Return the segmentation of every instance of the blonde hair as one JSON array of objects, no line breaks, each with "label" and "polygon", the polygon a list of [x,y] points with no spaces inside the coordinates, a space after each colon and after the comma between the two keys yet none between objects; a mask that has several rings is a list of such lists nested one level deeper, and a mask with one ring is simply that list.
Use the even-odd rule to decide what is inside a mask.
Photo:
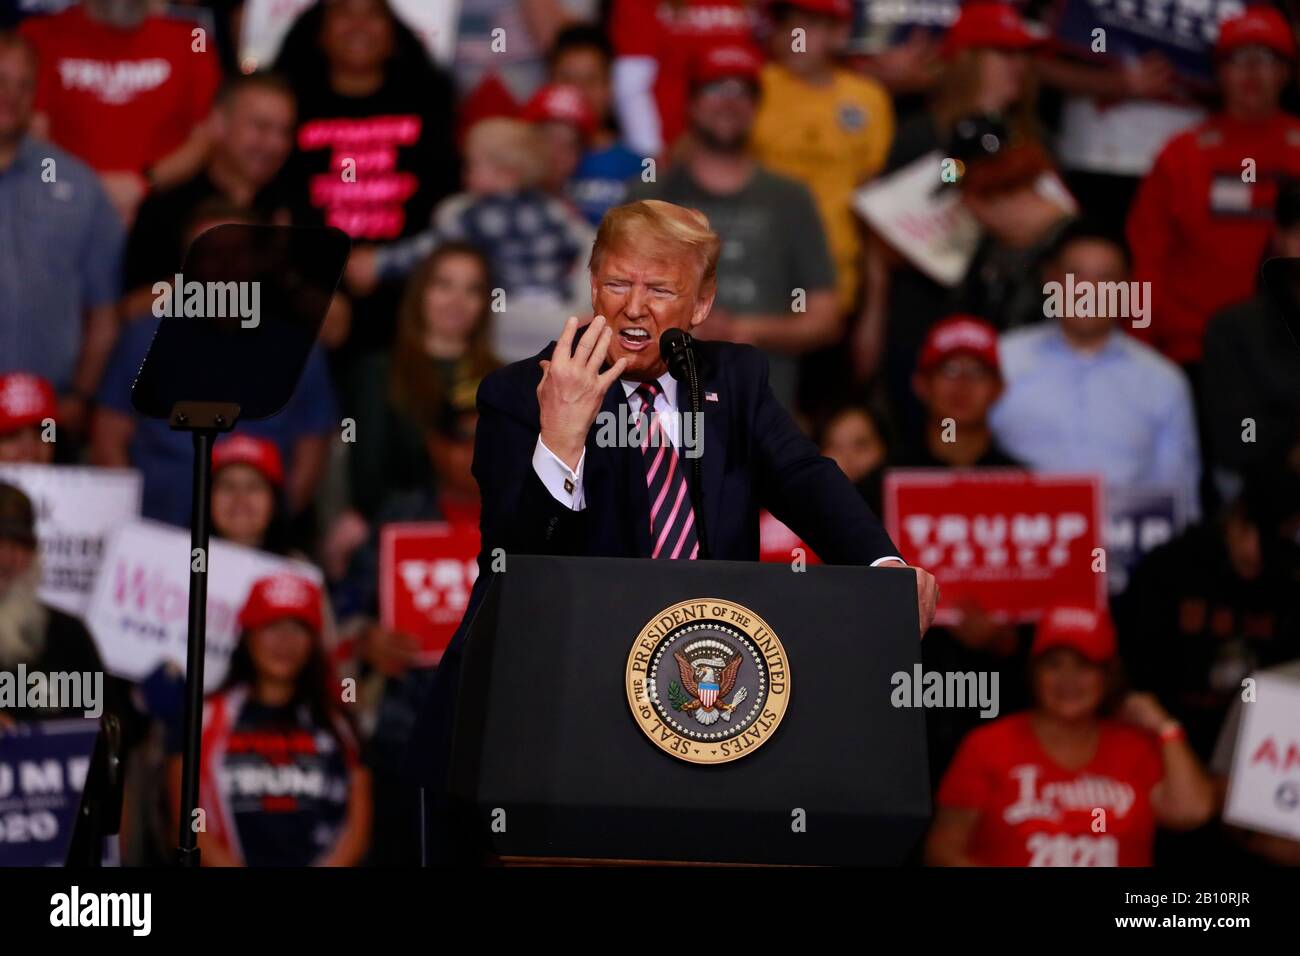
[{"label": "blonde hair", "polygon": [[477,153],[485,154],[491,163],[509,170],[519,177],[524,186],[529,187],[539,184],[546,174],[545,153],[534,126],[521,120],[499,117],[491,117],[475,123],[466,134],[465,151],[467,157]]},{"label": "blonde hair", "polygon": [[711,228],[707,218],[702,212],[661,200],[642,200],[614,207],[607,211],[600,224],[589,261],[589,269],[594,273],[605,250],[630,247],[633,243],[685,247],[701,266],[701,287],[707,287],[715,281],[721,242],[719,237]]}]

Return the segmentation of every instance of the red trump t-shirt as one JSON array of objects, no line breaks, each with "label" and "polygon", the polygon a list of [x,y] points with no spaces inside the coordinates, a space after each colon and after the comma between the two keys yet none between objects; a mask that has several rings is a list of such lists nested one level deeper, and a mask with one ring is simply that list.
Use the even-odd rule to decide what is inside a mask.
[{"label": "red trump t-shirt", "polygon": [[1034,733],[1028,712],[1007,716],[975,730],[965,738],[938,791],[936,803],[939,807],[975,810],[980,814],[969,851],[976,864],[995,866],[1150,866],[1156,824],[1149,794],[1163,776],[1163,763],[1157,739],[1139,729],[1102,720],[1096,753],[1086,765],[1074,771],[1062,767],[1048,755]]},{"label": "red trump t-shirt", "polygon": [[19,29],[38,51],[40,64],[35,108],[49,117],[51,139],[99,171],[143,171],[184,144],[196,124],[208,117],[220,79],[220,67],[207,45],[212,38],[195,39],[193,22],[156,16],[147,17],[138,29],[126,31],[93,21],[77,6],[52,16],[27,19]]},{"label": "red trump t-shirt", "polygon": [[652,57],[659,63],[654,88],[655,101],[660,115],[662,142],[669,146],[685,129],[691,67],[711,48],[722,45],[751,43],[753,23],[743,0],[682,0],[678,4],[662,0],[615,0],[611,11],[610,34],[617,56]]}]

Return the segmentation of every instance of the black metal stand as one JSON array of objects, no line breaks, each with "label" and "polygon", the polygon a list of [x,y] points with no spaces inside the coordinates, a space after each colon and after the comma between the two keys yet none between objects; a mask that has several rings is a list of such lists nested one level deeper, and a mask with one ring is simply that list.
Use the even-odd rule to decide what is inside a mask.
[{"label": "black metal stand", "polygon": [[180,866],[197,867],[201,863],[194,820],[198,797],[204,688],[203,674],[206,642],[206,607],[210,528],[212,447],[218,433],[231,429],[239,417],[240,407],[232,403],[179,402],[174,406],[170,424],[174,430],[186,430],[192,433],[194,449],[191,525],[190,576],[188,612],[187,652],[183,737],[183,762],[177,860]]},{"label": "black metal stand", "polygon": [[[696,455],[692,460],[692,480],[690,484],[690,491],[695,517],[697,539],[699,547],[698,559],[710,559],[710,554],[703,502],[702,455]],[[686,353],[689,402],[694,424],[702,429],[701,406],[702,402],[701,389],[696,357],[693,349],[687,349]],[[703,437],[702,431],[697,437],[702,441]]]}]

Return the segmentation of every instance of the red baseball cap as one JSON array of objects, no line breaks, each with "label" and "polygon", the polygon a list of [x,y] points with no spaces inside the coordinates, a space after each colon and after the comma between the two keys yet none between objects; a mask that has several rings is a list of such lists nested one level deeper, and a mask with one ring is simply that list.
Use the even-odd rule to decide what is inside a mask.
[{"label": "red baseball cap", "polygon": [[980,1],[962,5],[956,20],[944,36],[940,50],[942,56],[950,58],[965,50],[975,48],[989,48],[1009,50],[1025,50],[1041,45],[1045,39],[1041,34],[1030,29],[1012,6],[1007,3]]},{"label": "red baseball cap", "polygon": [[586,99],[577,87],[559,84],[550,84],[543,87],[525,104],[518,117],[527,122],[561,122],[577,127],[585,139],[596,132],[597,120]]},{"label": "red baseball cap", "polygon": [[292,574],[282,573],[259,579],[254,584],[237,621],[242,629],[250,630],[286,619],[294,619],[302,622],[318,635],[322,628],[322,592],[312,581]]},{"label": "red baseball cap", "polygon": [[212,455],[212,467],[214,474],[225,466],[233,464],[245,464],[254,468],[275,487],[282,487],[284,478],[282,460],[278,446],[270,440],[245,434],[234,434],[223,438],[214,445]]},{"label": "red baseball cap", "polygon": [[1213,54],[1218,58],[1240,48],[1254,45],[1266,47],[1286,59],[1291,60],[1296,56],[1295,36],[1287,20],[1277,9],[1268,6],[1256,5],[1248,8],[1240,14],[1221,23]]},{"label": "red baseball cap", "polygon": [[748,45],[734,43],[710,48],[695,60],[691,74],[692,86],[695,88],[724,79],[738,78],[757,84],[763,63],[761,55]]},{"label": "red baseball cap", "polygon": [[57,401],[54,390],[50,383],[40,376],[23,372],[0,375],[0,435],[12,433],[26,427],[39,424],[47,418],[57,420]]},{"label": "red baseball cap", "polygon": [[1110,660],[1116,655],[1116,637],[1113,624],[1108,613],[1078,606],[1056,606],[1047,610],[1038,623],[1030,651],[1031,657],[1059,647],[1072,649],[1090,661],[1100,664]]},{"label": "red baseball cap", "polygon": [[788,6],[841,19],[850,19],[852,15],[850,0],[772,0],[771,6],[781,2]]},{"label": "red baseball cap", "polygon": [[931,328],[925,340],[918,359],[918,372],[929,372],[954,355],[963,354],[972,355],[1000,375],[997,332],[988,322],[970,315],[953,315],[942,320]]}]

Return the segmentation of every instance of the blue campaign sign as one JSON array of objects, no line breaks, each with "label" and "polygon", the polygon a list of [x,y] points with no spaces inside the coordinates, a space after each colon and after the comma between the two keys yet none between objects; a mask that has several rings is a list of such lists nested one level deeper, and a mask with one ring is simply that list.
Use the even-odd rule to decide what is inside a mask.
[{"label": "blue campaign sign", "polygon": [[1165,56],[1179,75],[1194,84],[1207,85],[1213,82],[1211,54],[1221,20],[1238,15],[1250,4],[1239,0],[1061,0],[1056,13],[1054,35],[1062,49],[1094,57],[1103,55],[1095,50],[1094,30],[1104,29],[1104,55],[1109,62],[1131,60],[1151,51]]},{"label": "blue campaign sign", "polygon": [[1105,538],[1107,557],[1107,580],[1109,593],[1114,597],[1126,589],[1130,576],[1145,555],[1176,536],[1186,524],[1185,508],[1176,489],[1157,486],[1131,486],[1107,489],[1106,501],[1108,516]]},{"label": "blue campaign sign", "polygon": [[853,16],[850,37],[850,50],[855,53],[873,54],[902,42],[913,30],[921,30],[936,36],[941,35],[955,21],[961,5],[960,0],[853,0]]},{"label": "blue campaign sign", "polygon": [[65,860],[99,728],[99,720],[78,719],[27,722],[0,733],[0,866],[61,866]]}]

